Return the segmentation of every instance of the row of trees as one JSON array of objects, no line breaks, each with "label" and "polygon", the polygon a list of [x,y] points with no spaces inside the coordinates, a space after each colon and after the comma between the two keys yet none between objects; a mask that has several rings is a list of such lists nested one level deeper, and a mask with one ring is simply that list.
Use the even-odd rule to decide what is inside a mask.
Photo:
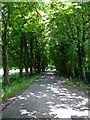
[{"label": "row of trees", "polygon": [[45,69],[47,66],[47,50],[46,52],[47,46],[47,41],[45,40],[44,29],[44,24],[42,21],[41,9],[40,4],[36,3],[37,2],[23,3],[15,3],[11,2],[13,3],[2,3],[2,11],[1,9],[2,15],[2,59],[4,71],[4,83],[8,83],[9,82],[8,75],[9,68],[14,67],[19,68],[20,72],[20,77],[24,76],[23,75],[23,70],[25,67],[26,74],[30,73],[31,75],[34,71],[34,73],[40,73],[41,71],[45,71]]},{"label": "row of trees", "polygon": [[48,25],[49,29],[48,30],[50,31],[48,35],[50,38],[50,43],[49,41],[50,49],[50,55],[56,68],[56,69],[59,73],[69,77],[78,77],[87,81],[86,79],[86,75],[85,73],[90,70],[90,31],[90,2],[86,3],[81,3],[83,4],[77,3],[68,3],[66,4],[58,2],[54,2],[50,4],[50,11],[48,17],[49,15],[49,21]]},{"label": "row of trees", "polygon": [[52,2],[46,5],[43,3],[35,2],[17,3],[19,2],[15,3],[11,2],[13,3],[2,3],[2,10],[0,11],[2,14],[2,59],[4,71],[4,82],[8,82],[9,81],[8,76],[8,69],[12,67],[14,67],[19,68],[20,72],[20,77],[24,76],[23,75],[23,70],[25,67],[26,74],[39,73],[47,68],[48,64],[49,62],[49,64],[53,63],[55,66],[57,71],[60,73],[69,77],[78,77],[87,81],[85,72],[90,70],[90,40],[89,42],[90,36],[90,2],[82,3],[70,3]]}]

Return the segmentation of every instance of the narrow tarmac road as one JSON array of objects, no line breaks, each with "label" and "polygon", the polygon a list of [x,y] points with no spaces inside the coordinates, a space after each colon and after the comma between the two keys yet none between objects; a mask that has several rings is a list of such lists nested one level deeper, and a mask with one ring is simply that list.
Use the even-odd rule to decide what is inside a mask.
[{"label": "narrow tarmac road", "polygon": [[88,96],[86,95],[82,92],[76,89],[65,85],[59,80],[54,76],[53,72],[49,71],[39,79],[38,79],[27,89],[20,95],[10,104],[2,111],[2,118],[10,118],[13,120],[13,118],[68,118],[68,119],[76,117],[81,117],[86,118],[86,116],[89,116],[88,100]]}]

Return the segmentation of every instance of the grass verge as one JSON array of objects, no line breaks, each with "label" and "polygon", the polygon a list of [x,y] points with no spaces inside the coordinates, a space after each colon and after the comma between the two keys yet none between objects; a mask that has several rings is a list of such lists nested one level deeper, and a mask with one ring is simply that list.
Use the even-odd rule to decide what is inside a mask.
[{"label": "grass verge", "polygon": [[5,86],[5,90],[2,89],[2,91],[0,95],[0,99],[1,97],[3,102],[9,98],[10,98],[16,95],[22,91],[23,90],[24,90],[30,86],[30,84],[31,84],[43,74],[42,72],[41,74],[37,74],[29,77],[30,76],[26,77],[26,76],[21,79],[17,77],[16,76],[15,80],[13,80],[12,84],[11,82],[9,86]]},{"label": "grass verge", "polygon": [[90,84],[84,83],[86,82],[80,79],[74,78],[75,79],[70,78],[72,79],[61,77],[59,77],[60,79],[61,80],[65,83],[71,86],[77,87],[82,91],[89,93],[90,93]]}]

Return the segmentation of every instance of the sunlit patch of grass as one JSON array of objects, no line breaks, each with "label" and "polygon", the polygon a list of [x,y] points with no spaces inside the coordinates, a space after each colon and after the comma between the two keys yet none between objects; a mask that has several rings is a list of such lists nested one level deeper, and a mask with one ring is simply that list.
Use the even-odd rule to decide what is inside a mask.
[{"label": "sunlit patch of grass", "polygon": [[[7,99],[8,98],[12,97],[16,95],[21,91],[24,90],[30,86],[31,83],[32,85],[32,81],[33,82],[41,76],[41,74],[36,74],[38,75],[34,75],[30,77],[24,77],[21,79],[17,77],[17,80],[12,80],[15,82],[12,82],[9,86],[5,86],[5,91],[4,89],[1,96],[3,101]],[[18,83],[18,81],[19,81],[19,82]]]}]

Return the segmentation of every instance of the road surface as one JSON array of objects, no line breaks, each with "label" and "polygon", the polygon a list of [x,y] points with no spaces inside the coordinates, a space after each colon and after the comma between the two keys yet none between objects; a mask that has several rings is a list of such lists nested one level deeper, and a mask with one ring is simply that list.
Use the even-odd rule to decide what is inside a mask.
[{"label": "road surface", "polygon": [[88,96],[84,93],[77,89],[69,86],[66,86],[62,81],[58,80],[58,78],[54,76],[53,72],[50,71],[48,72],[40,78],[36,80],[33,84],[20,95],[10,104],[2,111],[2,118],[10,118],[13,120],[13,118],[66,118],[70,119],[76,117],[76,118],[78,117],[87,118],[87,116],[89,117],[88,99]]}]

